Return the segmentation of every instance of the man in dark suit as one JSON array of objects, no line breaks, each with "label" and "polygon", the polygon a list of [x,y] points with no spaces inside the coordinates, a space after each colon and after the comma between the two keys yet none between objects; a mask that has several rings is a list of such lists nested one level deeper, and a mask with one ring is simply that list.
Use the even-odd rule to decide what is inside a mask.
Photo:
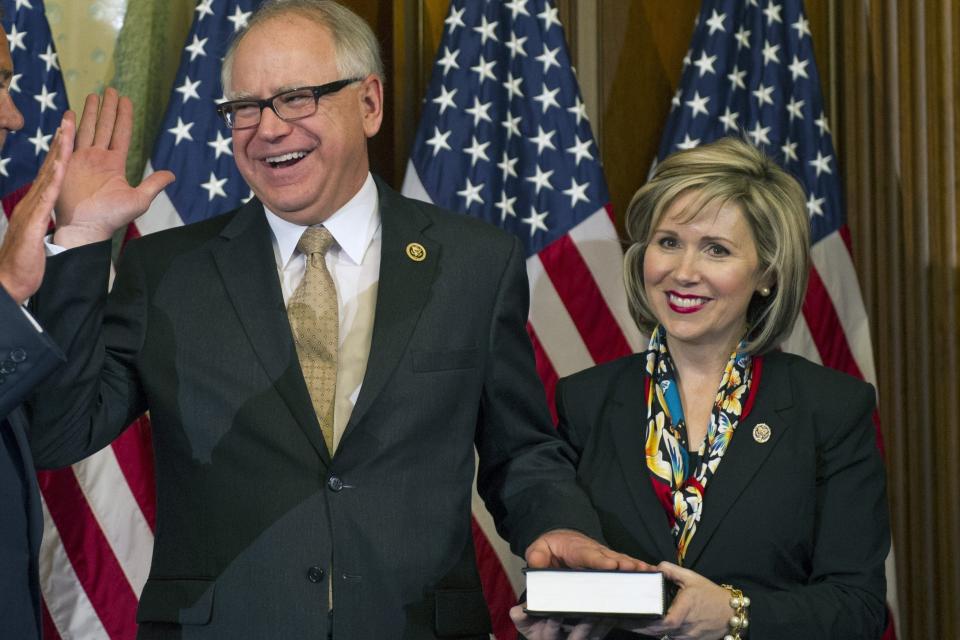
[{"label": "man in dark suit", "polygon": [[[16,207],[0,248],[0,595],[0,636],[29,640],[40,637],[40,621],[38,559],[42,528],[41,506],[31,455],[27,446],[26,419],[20,405],[36,384],[62,361],[62,353],[20,305],[39,288],[45,265],[43,239],[63,176],[65,162],[72,146],[72,119],[65,120],[66,135],[59,132],[33,186]],[[0,29],[0,148],[8,131],[20,130],[24,121],[8,92],[13,70],[6,36]]]},{"label": "man in dark suit", "polygon": [[[61,464],[105,446],[141,411],[151,410],[158,486],[157,525],[153,563],[139,606],[140,637],[149,638],[487,638],[490,626],[480,587],[471,536],[470,500],[476,455],[478,489],[507,541],[532,564],[634,569],[635,562],[596,543],[599,522],[574,479],[569,450],[553,433],[525,328],[528,292],[522,251],[517,240],[485,224],[404,198],[370,175],[366,144],[382,121],[383,78],[376,38],[362,20],[336,3],[314,0],[268,2],[257,12],[225,58],[223,116],[233,131],[233,157],[257,197],[229,215],[135,240],[125,252],[109,299],[104,293],[109,266],[109,237],[124,216],[95,216],[91,207],[69,206],[75,217],[62,221],[53,240],[70,250],[48,261],[49,278],[33,302],[36,313],[69,351],[70,362],[47,386],[54,401],[35,405],[32,440],[38,465]],[[80,125],[77,154],[110,153],[113,104],[106,100],[93,136]]]}]

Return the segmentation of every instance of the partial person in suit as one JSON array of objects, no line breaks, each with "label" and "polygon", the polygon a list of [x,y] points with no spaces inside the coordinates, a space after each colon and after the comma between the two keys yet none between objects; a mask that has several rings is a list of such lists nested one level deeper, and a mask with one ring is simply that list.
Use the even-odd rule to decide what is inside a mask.
[{"label": "partial person in suit", "polygon": [[[140,638],[487,638],[490,629],[471,539],[471,489],[477,459],[477,486],[501,533],[530,564],[632,569],[637,563],[600,545],[599,521],[576,482],[571,451],[554,433],[526,331],[528,284],[521,244],[494,227],[402,197],[370,174],[366,140],[380,129],[383,102],[383,71],[375,35],[363,20],[337,3],[322,0],[267,1],[251,18],[224,58],[224,94],[230,99],[218,107],[233,132],[233,157],[256,197],[229,215],[174,230],[153,234],[128,244],[108,297],[109,236],[130,219],[76,206],[60,221],[53,243],[67,250],[49,260],[47,278],[32,307],[69,353],[70,363],[45,388],[47,401],[34,404],[32,440],[38,465],[60,465],[111,442],[136,415],[150,409],[158,484],[157,526],[151,571],[139,603]],[[95,135],[84,124],[98,106],[87,104],[78,139],[99,141],[96,152],[110,155],[114,100],[105,96]],[[85,157],[92,144],[84,142],[75,154]]]},{"label": "partial person in suit", "polygon": [[[43,525],[39,494],[32,458],[27,443],[26,417],[20,405],[39,382],[62,362],[63,354],[22,306],[40,285],[44,273],[45,258],[43,238],[47,230],[72,146],[73,122],[71,114],[63,123],[31,188],[15,207],[0,249],[0,636],[26,640],[40,639],[41,627],[38,557]],[[13,66],[6,36],[0,29],[0,148],[8,133],[23,127],[23,119],[9,92]]]},{"label": "partial person in suit", "polygon": [[[799,183],[758,150],[735,137],[674,154],[658,165],[651,180],[635,194],[625,217],[631,244],[625,256],[625,281],[632,312],[639,326],[651,334],[647,351],[561,379],[556,394],[561,435],[578,453],[578,478],[599,513],[604,535],[611,547],[657,567],[680,589],[667,614],[655,622],[621,621],[610,637],[637,637],[624,629],[656,638],[783,640],[812,638],[842,640],[881,638],[885,625],[885,561],[890,542],[884,470],[872,422],[876,394],[870,385],[776,349],[792,328],[802,307],[809,269],[809,233],[803,193]],[[517,607],[511,612],[521,631],[531,638],[558,638],[563,632],[557,621],[529,619]]]}]

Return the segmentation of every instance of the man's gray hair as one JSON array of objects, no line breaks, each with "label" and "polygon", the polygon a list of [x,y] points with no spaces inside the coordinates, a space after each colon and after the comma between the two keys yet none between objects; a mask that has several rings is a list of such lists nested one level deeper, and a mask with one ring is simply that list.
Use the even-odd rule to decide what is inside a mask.
[{"label": "man's gray hair", "polygon": [[[289,14],[299,15],[328,29],[333,38],[337,67],[341,79],[350,78],[363,78],[373,74],[384,80],[384,72],[379,42],[367,22],[351,10],[332,0],[266,0],[250,18],[246,27],[238,33],[231,43],[224,58],[221,73],[222,84],[225,96],[232,90],[230,86],[233,58],[237,47],[247,33],[258,25],[275,18]],[[276,43],[283,47],[287,43]]]}]

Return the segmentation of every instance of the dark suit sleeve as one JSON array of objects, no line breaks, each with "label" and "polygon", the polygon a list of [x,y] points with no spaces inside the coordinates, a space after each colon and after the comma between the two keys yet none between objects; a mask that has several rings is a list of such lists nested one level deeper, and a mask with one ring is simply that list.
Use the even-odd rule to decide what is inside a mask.
[{"label": "dark suit sleeve", "polygon": [[536,373],[532,349],[526,327],[529,293],[520,243],[513,238],[513,247],[501,279],[490,326],[488,349],[476,443],[479,456],[478,489],[504,538],[510,542],[513,552],[522,557],[526,549],[538,536],[550,530],[562,528],[579,530],[597,539],[602,539],[598,520],[586,496],[576,483],[571,450],[558,438],[552,425],[541,383]]},{"label": "dark suit sleeve", "polygon": [[0,285],[0,369],[0,417],[6,416],[28,396],[39,382],[52,371],[63,359],[63,355],[47,334],[37,330],[21,309]]},{"label": "dark suit sleeve", "polygon": [[872,416],[875,400],[872,386],[857,384],[858,393],[843,397],[833,404],[832,415],[821,414],[818,430],[817,512],[814,527],[815,544],[808,585],[786,591],[756,591],[746,594],[752,599],[750,638],[804,639],[815,638],[843,640],[880,638],[885,627],[885,581],[884,564],[890,543],[884,467],[877,445]]},{"label": "dark suit sleeve", "polygon": [[146,406],[136,375],[135,360],[145,329],[145,296],[141,272],[132,247],[126,251],[108,304],[107,293],[111,254],[110,241],[76,248],[48,259],[44,284],[31,301],[33,313],[67,354],[68,363],[43,383],[40,399],[27,405],[31,419],[30,441],[36,465],[42,468],[66,466],[90,455],[110,443]]}]

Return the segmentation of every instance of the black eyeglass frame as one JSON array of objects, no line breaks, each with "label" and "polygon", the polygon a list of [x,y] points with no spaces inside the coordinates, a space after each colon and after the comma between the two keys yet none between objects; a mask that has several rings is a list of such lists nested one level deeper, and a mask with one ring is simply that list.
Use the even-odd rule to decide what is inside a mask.
[{"label": "black eyeglass frame", "polygon": [[[338,92],[350,84],[362,81],[364,77],[335,80],[321,85],[300,87],[284,91],[264,99],[248,99],[234,100],[221,103],[216,106],[216,111],[226,125],[233,130],[242,130],[257,127],[262,119],[262,111],[266,108],[270,108],[279,119],[287,122],[294,121],[314,115],[320,98],[324,96]],[[289,118],[282,116],[278,111],[274,103],[277,99],[289,94],[307,90],[311,91],[314,99],[314,109],[310,114]],[[259,115],[256,123],[240,127],[234,126],[231,122],[233,114],[230,108],[236,105],[257,106]]]}]

